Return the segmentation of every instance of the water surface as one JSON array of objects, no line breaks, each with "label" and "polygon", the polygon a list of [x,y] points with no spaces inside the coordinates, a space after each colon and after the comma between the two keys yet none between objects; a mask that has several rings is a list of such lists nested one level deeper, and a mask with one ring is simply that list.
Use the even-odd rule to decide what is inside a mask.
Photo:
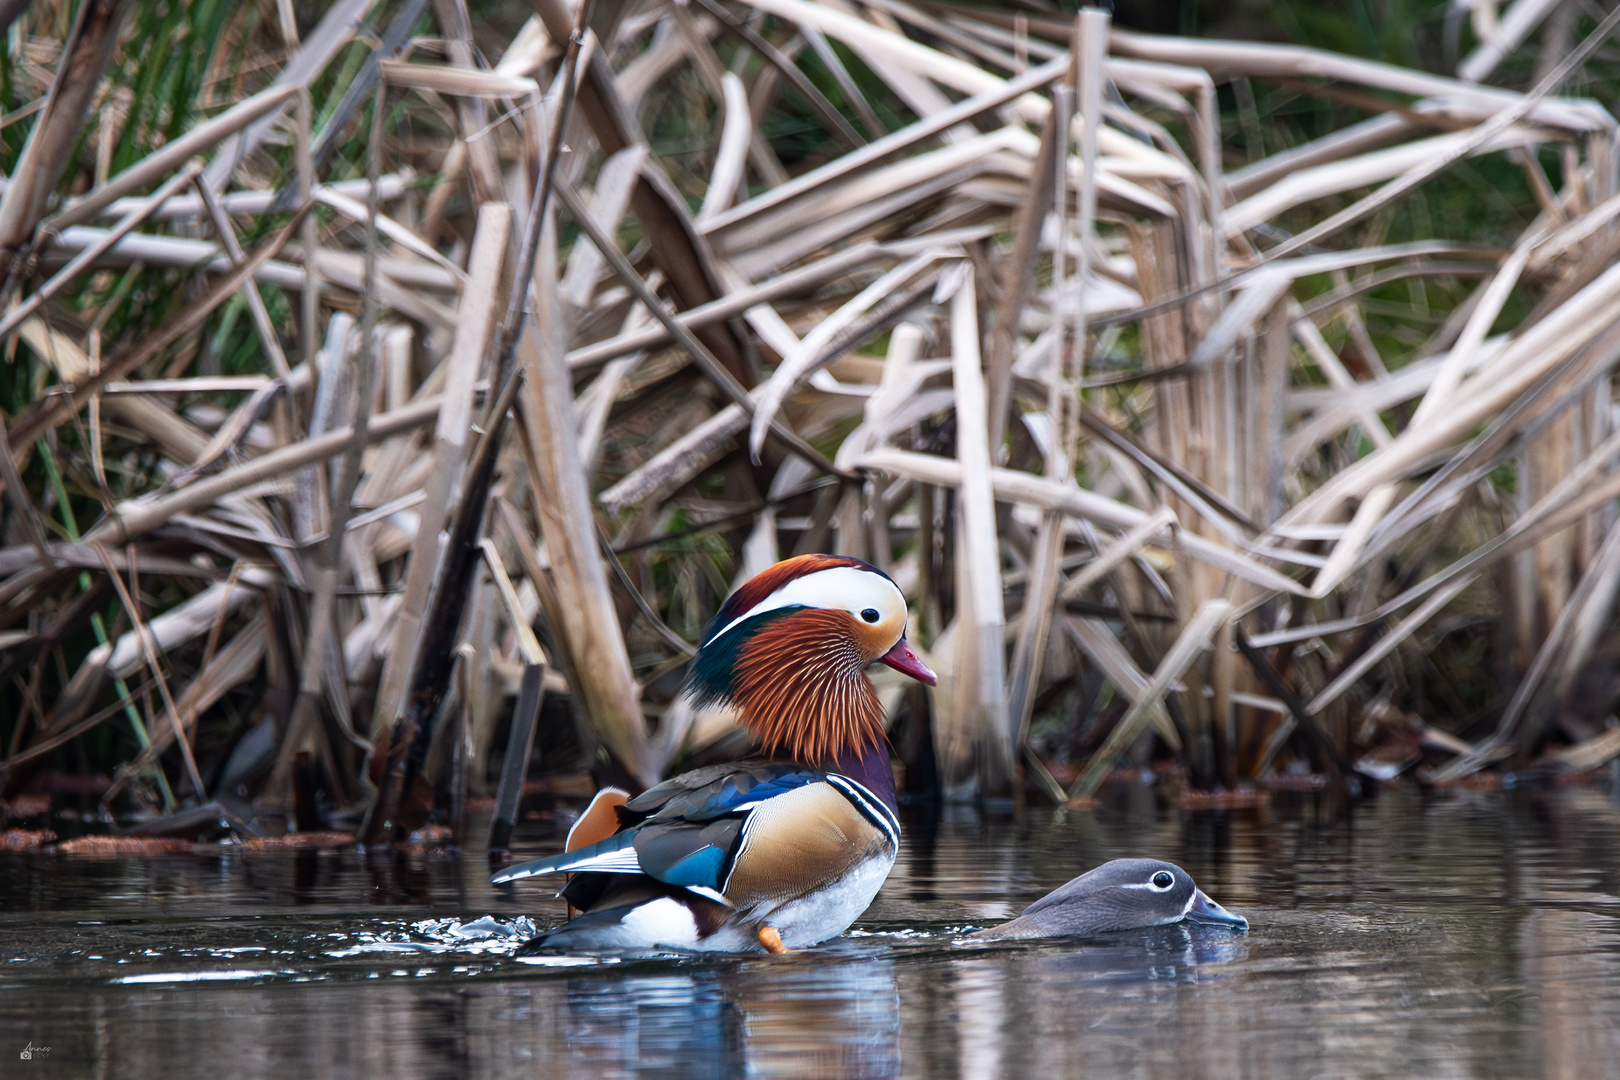
[{"label": "water surface", "polygon": [[[1105,1077],[1620,1077],[1620,804],[1608,790],[1569,788],[1539,793],[1384,793],[1349,810],[1291,796],[1266,809],[1191,814],[1157,804],[1148,788],[1127,792],[1092,813],[1035,812],[998,819],[953,812],[937,824],[912,816],[896,871],[853,934],[819,950],[782,957],[561,957],[527,965],[508,955],[521,936],[562,916],[544,883],[492,889],[479,853],[217,852],[136,859],[0,855],[0,1076],[208,1077],[232,1076]],[[974,946],[960,935],[1011,915],[1046,891],[1109,857],[1149,855],[1177,861],[1218,901],[1251,919],[1250,934],[1178,926],[1094,939]],[[563,813],[520,832],[520,859],[555,849]],[[51,1052],[24,1063],[16,1055],[30,1042]]]}]

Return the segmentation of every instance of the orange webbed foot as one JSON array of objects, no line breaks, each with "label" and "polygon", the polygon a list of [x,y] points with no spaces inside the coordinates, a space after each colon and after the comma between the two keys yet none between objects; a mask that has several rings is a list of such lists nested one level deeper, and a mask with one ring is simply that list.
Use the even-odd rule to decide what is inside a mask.
[{"label": "orange webbed foot", "polygon": [[775,928],[766,925],[759,928],[758,935],[760,943],[768,953],[775,955],[781,955],[801,951],[787,948],[784,944],[780,934]]}]

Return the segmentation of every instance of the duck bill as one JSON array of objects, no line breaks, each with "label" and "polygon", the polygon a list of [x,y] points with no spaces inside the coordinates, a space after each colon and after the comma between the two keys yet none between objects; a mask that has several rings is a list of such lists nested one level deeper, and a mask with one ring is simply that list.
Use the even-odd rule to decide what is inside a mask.
[{"label": "duck bill", "polygon": [[1193,898],[1185,917],[1195,922],[1228,926],[1245,933],[1249,925],[1246,919],[1229,911],[1214,901],[1200,890],[1195,889]]},{"label": "duck bill", "polygon": [[915,653],[904,638],[901,638],[889,651],[879,658],[880,662],[928,685],[937,685],[937,676]]}]

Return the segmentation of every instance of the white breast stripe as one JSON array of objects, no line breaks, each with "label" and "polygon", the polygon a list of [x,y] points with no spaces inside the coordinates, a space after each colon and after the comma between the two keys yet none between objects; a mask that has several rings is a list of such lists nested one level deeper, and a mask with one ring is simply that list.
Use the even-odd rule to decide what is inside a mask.
[{"label": "white breast stripe", "polygon": [[760,804],[750,804],[750,812],[744,817],[735,850],[725,880],[720,883],[722,891],[729,887],[731,877],[735,872],[737,866],[742,863],[746,855],[750,844],[752,828],[754,827],[757,817],[752,808]]},{"label": "white breast stripe", "polygon": [[882,829],[888,837],[891,846],[897,850],[900,842],[899,823],[887,806],[864,786],[840,774],[828,773],[826,780],[844,792],[862,813]]},{"label": "white breast stripe", "polygon": [[689,885],[683,887],[688,891],[719,903],[731,908],[735,906],[720,892],[710,887]]}]

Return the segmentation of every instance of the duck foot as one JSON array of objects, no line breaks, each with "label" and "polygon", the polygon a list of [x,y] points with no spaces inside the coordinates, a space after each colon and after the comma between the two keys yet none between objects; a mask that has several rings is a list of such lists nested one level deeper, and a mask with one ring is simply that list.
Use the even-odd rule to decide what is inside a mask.
[{"label": "duck foot", "polygon": [[780,933],[774,928],[767,925],[759,927],[758,938],[763,948],[770,954],[779,955],[800,951],[789,949],[784,945]]}]

